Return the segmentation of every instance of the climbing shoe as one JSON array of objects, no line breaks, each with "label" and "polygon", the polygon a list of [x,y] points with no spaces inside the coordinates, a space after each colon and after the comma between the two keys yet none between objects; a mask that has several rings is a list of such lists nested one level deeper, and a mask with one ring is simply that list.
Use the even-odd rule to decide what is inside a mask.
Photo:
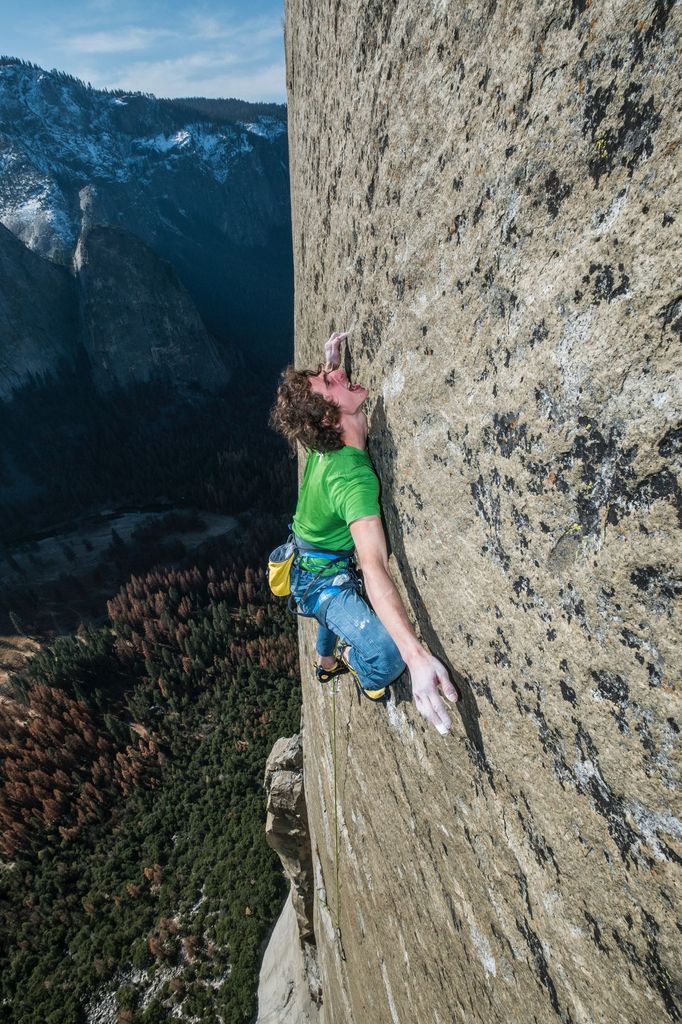
[{"label": "climbing shoe", "polygon": [[353,678],[359,693],[371,701],[384,704],[388,702],[390,691],[389,687],[383,687],[379,689],[367,689],[362,686],[360,679],[357,673],[347,661],[343,657],[341,653],[342,648],[347,645],[337,643],[334,653],[341,661]]},{"label": "climbing shoe", "polygon": [[315,674],[319,682],[325,684],[331,681],[331,679],[338,675],[347,673],[349,670],[345,662],[337,658],[336,665],[330,669],[325,669],[318,663],[315,664]]},{"label": "climbing shoe", "polygon": [[360,694],[375,703],[387,704],[390,694],[390,687],[385,687],[374,690],[366,689],[362,687],[356,675],[350,670],[355,677],[356,687]]}]

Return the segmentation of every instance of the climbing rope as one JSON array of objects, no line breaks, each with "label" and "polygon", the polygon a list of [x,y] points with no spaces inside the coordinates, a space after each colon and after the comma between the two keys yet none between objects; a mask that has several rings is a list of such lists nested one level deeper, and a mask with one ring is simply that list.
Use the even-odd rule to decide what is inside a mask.
[{"label": "climbing rope", "polygon": [[331,906],[325,889],[319,892],[321,905],[328,911],[338,944],[341,958],[346,959],[341,936],[340,921],[340,848],[338,798],[338,770],[337,755],[336,698],[339,691],[338,679],[332,679],[330,686],[330,691],[332,699],[332,712],[331,735],[334,817],[334,895],[333,906]]},{"label": "climbing rope", "polygon": [[334,678],[332,682],[331,690],[332,698],[332,753],[333,775],[334,810],[334,869],[335,891],[335,912],[330,911],[333,925],[340,939],[340,899],[339,858],[340,845],[339,841],[338,808],[337,763],[336,722],[336,699],[338,691],[338,679]]}]

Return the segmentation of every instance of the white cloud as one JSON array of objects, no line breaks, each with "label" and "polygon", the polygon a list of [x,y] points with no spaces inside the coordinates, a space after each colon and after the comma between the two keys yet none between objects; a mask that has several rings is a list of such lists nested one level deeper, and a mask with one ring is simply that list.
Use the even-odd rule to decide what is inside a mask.
[{"label": "white cloud", "polygon": [[166,44],[169,40],[178,38],[178,33],[163,29],[149,29],[131,27],[112,31],[96,31],[65,38],[60,42],[63,48],[70,51],[97,54],[138,51],[146,50],[159,44]]},{"label": "white cloud", "polygon": [[[137,62],[113,75],[107,75],[106,87],[149,92],[157,96],[170,98],[187,96],[236,97],[247,100],[285,102],[285,67],[283,59],[263,65],[245,66],[238,60],[225,55],[222,60],[217,59],[207,62],[202,55],[196,54],[190,57],[149,63]],[[98,84],[91,73],[87,78],[94,85]]]},{"label": "white cloud", "polygon": [[177,11],[168,28],[155,25],[132,8],[129,0],[87,0],[76,23],[65,18],[59,28],[50,24],[49,57],[43,63],[51,68],[56,65],[95,86],[153,93],[161,97],[197,96],[236,96],[249,100],[285,102],[285,74],[281,12],[251,16],[241,20],[233,8],[214,14],[201,10],[200,4]]},{"label": "white cloud", "polygon": [[236,40],[240,39],[244,42],[268,43],[282,38],[283,33],[280,15],[276,18],[262,16],[244,21],[236,22],[231,24],[214,17],[198,15],[192,15],[189,20],[185,35],[196,40],[204,40],[208,42],[224,39]]},{"label": "white cloud", "polygon": [[64,34],[58,42],[63,48],[72,52],[97,53],[111,53],[149,50],[162,45],[214,44],[226,41],[251,48],[258,46],[266,46],[282,40],[283,34],[281,23],[278,19],[260,17],[232,24],[225,23],[214,17],[191,15],[182,29],[146,28],[134,25],[121,26],[110,30],[97,30],[81,32],[71,36]]}]

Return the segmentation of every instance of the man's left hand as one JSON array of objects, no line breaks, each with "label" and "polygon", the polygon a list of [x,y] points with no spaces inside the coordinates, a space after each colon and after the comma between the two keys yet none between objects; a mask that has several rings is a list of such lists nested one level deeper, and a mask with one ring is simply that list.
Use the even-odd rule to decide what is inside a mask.
[{"label": "man's left hand", "polygon": [[341,363],[340,350],[341,342],[347,338],[349,332],[334,332],[326,343],[324,348],[325,370],[335,370]]}]

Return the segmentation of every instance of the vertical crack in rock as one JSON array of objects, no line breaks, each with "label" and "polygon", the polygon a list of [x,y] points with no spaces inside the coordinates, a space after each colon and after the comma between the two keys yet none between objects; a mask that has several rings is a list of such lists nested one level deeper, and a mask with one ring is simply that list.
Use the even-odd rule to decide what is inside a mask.
[{"label": "vertical crack in rock", "polygon": [[458,688],[460,696],[457,706],[468,740],[467,748],[472,762],[476,769],[484,774],[493,790],[495,789],[493,771],[486,757],[482,736],[478,723],[478,710],[471,687],[461,674],[454,669],[436,633],[426,606],[422,598],[406,552],[400,525],[392,513],[394,506],[394,477],[397,454],[391,432],[386,420],[383,400],[379,398],[374,408],[371,423],[371,452],[380,471],[382,482],[382,506],[387,511],[387,536],[391,551],[395,554],[407,591],[415,618],[421,629],[423,637],[432,653],[444,663]]}]

